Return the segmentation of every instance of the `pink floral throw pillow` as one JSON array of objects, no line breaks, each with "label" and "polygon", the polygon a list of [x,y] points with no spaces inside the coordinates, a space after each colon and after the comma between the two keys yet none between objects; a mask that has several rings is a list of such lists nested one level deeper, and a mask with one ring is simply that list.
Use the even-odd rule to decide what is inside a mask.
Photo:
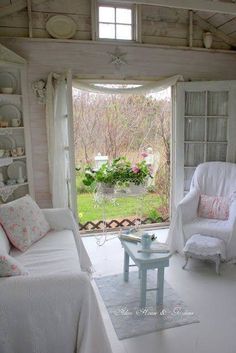
[{"label": "pink floral throw pillow", "polygon": [[16,276],[20,275],[24,275],[28,274],[28,273],[22,265],[12,257],[8,254],[4,252],[0,252],[0,277]]},{"label": "pink floral throw pillow", "polygon": [[228,198],[218,196],[214,196],[202,195],[201,194],[198,209],[198,213],[199,217],[212,219],[227,220],[229,216],[229,207],[230,203]]},{"label": "pink floral throw pillow", "polygon": [[28,195],[21,198],[0,206],[0,222],[4,229],[11,243],[18,249],[22,251],[26,250],[35,242],[44,236],[51,229],[43,214],[41,210],[33,199]]}]

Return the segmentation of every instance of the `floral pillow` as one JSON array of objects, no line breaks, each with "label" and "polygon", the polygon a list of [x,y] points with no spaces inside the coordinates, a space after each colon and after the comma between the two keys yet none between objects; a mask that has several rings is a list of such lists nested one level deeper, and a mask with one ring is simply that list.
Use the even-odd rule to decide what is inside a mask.
[{"label": "floral pillow", "polygon": [[34,200],[28,195],[21,198],[0,206],[0,222],[4,229],[10,241],[15,247],[21,251],[25,251],[34,243],[47,234],[50,229],[50,227],[44,216],[42,210],[38,206]]},{"label": "floral pillow", "polygon": [[199,217],[212,219],[227,220],[229,217],[229,210],[230,202],[228,198],[224,197],[216,196],[200,195],[200,199],[198,209],[198,213]]},{"label": "floral pillow", "polygon": [[6,251],[4,252],[9,253],[10,251],[10,243],[4,230],[0,224],[0,251]]},{"label": "floral pillow", "polygon": [[16,276],[20,275],[24,275],[28,274],[28,273],[22,265],[12,257],[8,254],[0,251],[0,277]]}]

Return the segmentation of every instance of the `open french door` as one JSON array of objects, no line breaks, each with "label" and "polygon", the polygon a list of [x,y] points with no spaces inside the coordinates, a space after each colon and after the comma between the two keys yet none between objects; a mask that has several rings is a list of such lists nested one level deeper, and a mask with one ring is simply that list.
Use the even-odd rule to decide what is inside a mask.
[{"label": "open french door", "polygon": [[173,126],[173,182],[173,193],[172,197],[173,203],[173,210],[189,190],[192,177],[195,170],[198,164],[209,161],[219,161],[236,162],[236,81],[213,81],[211,82],[196,82],[178,83],[176,87],[175,106]]}]

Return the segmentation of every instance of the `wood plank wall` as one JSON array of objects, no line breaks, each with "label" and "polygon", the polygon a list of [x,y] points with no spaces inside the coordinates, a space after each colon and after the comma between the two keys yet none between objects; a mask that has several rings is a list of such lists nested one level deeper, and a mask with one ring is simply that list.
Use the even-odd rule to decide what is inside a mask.
[{"label": "wood plank wall", "polygon": [[68,68],[72,69],[74,75],[79,75],[83,77],[105,78],[128,79],[151,79],[178,74],[182,74],[185,80],[219,80],[236,79],[235,58],[235,54],[216,53],[205,51],[199,51],[168,49],[154,47],[132,46],[123,45],[119,46],[122,52],[127,53],[125,58],[128,64],[118,69],[110,62],[110,53],[117,47],[113,44],[66,42],[54,41],[56,42],[39,41],[35,41],[24,39],[13,39],[1,38],[0,42],[27,60],[28,64],[29,99],[30,105],[30,124],[32,143],[34,181],[35,185],[36,198],[41,207],[51,207],[51,200],[49,191],[47,149],[45,118],[45,107],[37,102],[31,88],[32,82],[39,79],[46,79],[50,71],[62,72]]},{"label": "wood plank wall", "polygon": [[[188,46],[189,35],[188,31],[189,25],[189,15],[187,10],[169,8],[153,6],[142,6],[142,39],[143,43],[147,43],[163,45],[182,46]],[[196,21],[193,21],[193,47],[203,47],[203,30],[197,25]],[[213,41],[212,48],[219,49],[229,49],[229,46],[221,40],[214,36]]]},{"label": "wood plank wall", "polygon": [[[189,38],[188,27],[189,19],[187,10],[174,9],[154,6],[141,6],[141,35],[143,43],[179,46],[188,46],[188,36]],[[91,21],[91,0],[50,0],[36,6],[32,5],[32,12],[33,38],[51,38],[45,27],[48,19],[56,14],[65,14],[72,18],[77,23],[77,31],[73,39],[82,40],[91,40],[92,36]],[[28,37],[28,18],[27,11],[25,10],[0,19],[0,37]],[[203,31],[194,20],[193,27],[193,46],[198,47],[203,47],[203,40],[202,42]],[[214,37],[212,48],[219,49],[229,49],[228,45],[216,37]],[[10,0],[5,0],[7,4]]]},{"label": "wood plank wall", "polygon": [[[73,39],[86,40],[91,40],[91,4],[90,0],[51,0],[39,5],[33,5],[32,8],[33,33],[33,37],[38,38],[50,38],[50,36],[46,30],[46,23],[49,18],[57,14],[64,14],[72,18],[77,25],[77,31]],[[0,37],[6,36],[19,37],[28,37],[28,15],[26,10],[1,18],[0,19]]]}]

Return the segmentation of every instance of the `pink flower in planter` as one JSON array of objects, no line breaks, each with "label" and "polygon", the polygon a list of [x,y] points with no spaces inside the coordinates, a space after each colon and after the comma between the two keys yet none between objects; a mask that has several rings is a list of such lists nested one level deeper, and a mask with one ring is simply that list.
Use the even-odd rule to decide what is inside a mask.
[{"label": "pink flower in planter", "polygon": [[133,168],[132,169],[133,173],[138,174],[140,172],[140,168],[139,168],[135,165],[131,167]]},{"label": "pink flower in planter", "polygon": [[142,158],[143,157],[144,158],[148,156],[148,153],[144,151],[141,153]]}]

